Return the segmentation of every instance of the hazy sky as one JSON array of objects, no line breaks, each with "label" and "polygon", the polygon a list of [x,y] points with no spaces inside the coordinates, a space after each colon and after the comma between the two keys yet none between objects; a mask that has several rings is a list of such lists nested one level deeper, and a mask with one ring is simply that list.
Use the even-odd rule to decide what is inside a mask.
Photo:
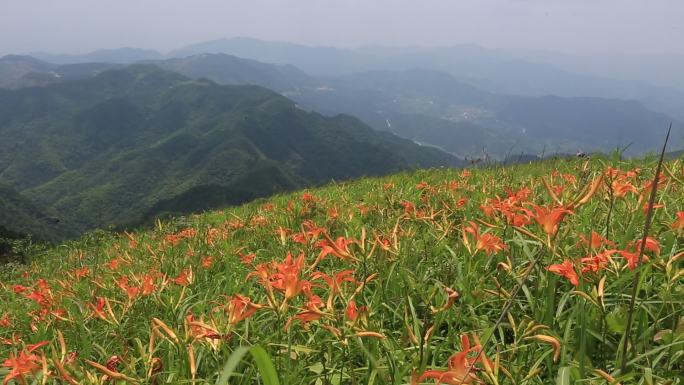
[{"label": "hazy sky", "polygon": [[684,0],[246,0],[0,0],[0,54],[45,51],[79,53],[97,49],[130,46],[167,51],[187,44],[223,37],[244,36],[317,45],[354,46],[370,44],[435,46],[471,43],[493,48],[516,49],[541,49],[570,52],[599,51],[684,53]]}]

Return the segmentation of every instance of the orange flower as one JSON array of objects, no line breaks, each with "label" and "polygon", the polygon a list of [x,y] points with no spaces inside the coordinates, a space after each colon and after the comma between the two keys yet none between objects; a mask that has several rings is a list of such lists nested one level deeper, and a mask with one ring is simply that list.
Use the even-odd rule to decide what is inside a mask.
[{"label": "orange flower", "polygon": [[447,292],[447,302],[440,308],[431,307],[433,314],[435,314],[442,311],[445,311],[452,307],[454,303],[455,303],[459,296],[458,292],[448,287],[445,287],[445,291]]},{"label": "orange flower", "polygon": [[320,235],[327,230],[323,227],[318,227],[314,222],[309,220],[302,223],[302,232],[294,234],[292,237],[293,241],[305,245],[309,244],[310,242],[318,239]]},{"label": "orange flower", "polygon": [[356,243],[356,241],[352,239],[343,237],[339,237],[333,242],[328,239],[322,240],[316,245],[321,248],[321,251],[314,266],[315,265],[328,255],[331,254],[339,258],[346,260],[352,260],[353,258],[349,249],[350,244]]},{"label": "orange flower", "polygon": [[303,311],[292,317],[286,322],[285,327],[286,331],[291,325],[293,321],[299,321],[305,326],[310,322],[316,321],[320,319],[325,313],[320,310],[319,307],[322,303],[321,299],[317,296],[313,296],[307,303],[307,310]]},{"label": "orange flower", "polygon": [[476,243],[474,248],[478,251],[484,251],[490,255],[502,250],[507,249],[507,247],[499,237],[488,233],[480,234],[479,227],[476,223],[471,221],[469,225],[464,228],[463,239],[467,248],[470,249],[469,242],[466,233],[473,235]]},{"label": "orange flower", "polygon": [[614,196],[620,198],[624,197],[628,193],[637,193],[638,191],[635,186],[628,182],[617,180],[612,183],[612,188]]},{"label": "orange flower", "polygon": [[191,268],[189,268],[180,272],[178,276],[177,277],[172,279],[172,283],[173,282],[178,285],[185,287],[191,284],[193,280],[193,274]]},{"label": "orange flower", "polygon": [[585,235],[580,234],[579,236],[583,244],[591,249],[597,249],[604,245],[614,246],[614,243],[603,237],[599,234],[592,230],[591,239],[586,239]]},{"label": "orange flower", "polygon": [[90,271],[88,267],[82,267],[84,268],[77,269],[73,271],[73,275],[79,280],[89,275]]},{"label": "orange flower", "polygon": [[227,307],[229,322],[231,325],[235,325],[244,320],[250,317],[258,310],[263,306],[259,304],[252,303],[250,297],[242,296],[237,294],[230,298]]},{"label": "orange flower", "polygon": [[131,300],[138,296],[140,292],[140,288],[132,286],[129,285],[129,278],[125,276],[121,276],[116,282],[117,282],[117,286],[123,291],[124,291]]},{"label": "orange flower", "polygon": [[554,235],[558,230],[559,225],[567,214],[572,214],[572,211],[563,207],[555,207],[550,209],[545,207],[541,207],[536,205],[531,205],[535,212],[531,216],[540,226],[547,235]]},{"label": "orange flower", "polygon": [[[647,250],[652,252],[657,255],[661,254],[660,253],[660,246],[658,241],[654,238],[650,236],[647,236],[644,245],[644,250]],[[642,240],[638,240],[635,244],[635,250],[640,250],[641,246]]]},{"label": "orange flower", "polygon": [[581,262],[583,266],[582,273],[592,272],[596,273],[604,269],[605,267],[611,259],[613,254],[617,252],[617,250],[607,250],[592,256],[588,256],[581,259]]},{"label": "orange flower", "polygon": [[[633,252],[625,250],[621,250],[617,252],[621,255],[621,256],[627,260],[628,265],[627,265],[630,270],[634,270],[636,267],[638,263],[639,257],[639,253],[637,252]],[[643,255],[641,261],[644,262],[648,262],[649,258],[645,255]]]},{"label": "orange flower", "polygon": [[206,269],[208,269],[212,267],[214,261],[214,257],[212,256],[206,256],[202,259],[201,263],[202,267]]},{"label": "orange flower", "polygon": [[214,340],[222,338],[221,334],[212,326],[205,323],[201,320],[196,320],[193,314],[188,314],[186,317],[186,334],[197,340],[204,339],[208,341]]},{"label": "orange flower", "polygon": [[34,373],[41,369],[41,357],[33,353],[40,348],[48,344],[48,340],[29,346],[26,349],[21,351],[18,356],[12,356],[3,362],[2,367],[11,368],[4,380],[2,385],[7,385],[14,378],[18,379],[22,384],[26,383],[25,376]]},{"label": "orange flower", "polygon": [[565,259],[562,264],[555,264],[548,267],[547,270],[558,275],[562,276],[566,278],[575,286],[579,286],[579,277],[574,268],[573,262],[567,259]]},{"label": "orange flower", "polygon": [[254,253],[244,254],[241,252],[239,253],[241,262],[242,263],[245,265],[251,265],[256,257],[256,256]]},{"label": "orange flower", "polygon": [[4,328],[8,328],[11,326],[11,322],[9,318],[9,314],[5,313],[1,319],[0,317],[0,327]]},{"label": "orange flower", "polygon": [[346,308],[345,314],[348,320],[352,322],[352,323],[356,321],[358,317],[358,309],[356,304],[354,300],[350,300]]},{"label": "orange flower", "polygon": [[286,300],[292,298],[298,295],[304,288],[308,281],[300,280],[300,274],[304,266],[304,255],[302,252],[295,261],[290,253],[283,262],[274,264],[278,272],[270,276],[269,280],[272,287],[283,292]]},{"label": "orange flower", "polygon": [[326,304],[327,308],[332,308],[333,304],[334,297],[341,292],[341,285],[345,282],[349,282],[354,283],[358,282],[353,278],[354,270],[345,270],[337,273],[332,276],[321,272],[315,272],[311,275],[311,279],[314,280],[321,279],[325,281],[329,288],[329,297]]},{"label": "orange flower", "polygon": [[107,318],[106,314],[104,313],[104,309],[107,303],[106,299],[102,297],[97,297],[94,304],[89,304],[87,305],[91,308],[93,315],[93,316],[106,320]]},{"label": "orange flower", "polygon": [[424,372],[419,376],[413,376],[412,380],[412,384],[418,384],[429,378],[434,379],[436,384],[462,385],[480,381],[474,371],[471,367],[479,362],[488,361],[486,357],[481,353],[478,358],[469,358],[468,355],[473,352],[479,352],[481,348],[478,344],[471,348],[469,338],[465,335],[461,335],[462,347],[462,351],[456,353],[451,356],[448,363],[448,370],[428,370]]},{"label": "orange flower", "polygon": [[671,228],[675,230],[683,230],[684,228],[684,211],[680,211],[676,213],[676,220],[672,223]]}]

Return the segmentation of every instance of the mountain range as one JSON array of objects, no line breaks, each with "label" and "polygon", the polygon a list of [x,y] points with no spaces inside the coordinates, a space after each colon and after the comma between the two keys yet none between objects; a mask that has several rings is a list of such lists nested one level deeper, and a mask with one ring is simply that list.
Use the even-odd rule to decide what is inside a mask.
[{"label": "mountain range", "polygon": [[[183,57],[203,53],[224,53],[244,58],[279,64],[291,64],[314,76],[339,76],[362,72],[384,70],[400,71],[418,68],[445,72],[462,81],[491,92],[532,96],[554,95],[568,97],[593,97],[631,99],[640,101],[649,108],[684,121],[684,76],[680,69],[684,62],[684,57],[656,55],[638,57],[622,55],[594,54],[587,57],[536,52],[514,53],[485,48],[473,45],[460,45],[444,47],[396,47],[372,46],[350,49],[310,46],[273,41],[265,41],[249,38],[231,38],[214,40],[190,45],[171,52],[166,57]],[[579,65],[598,61],[603,60],[601,65]],[[630,67],[630,63],[640,63]]]},{"label": "mountain range", "polygon": [[0,182],[11,186],[24,198],[52,212],[76,234],[99,227],[140,223],[160,215],[186,213],[233,204],[282,191],[365,175],[378,175],[419,167],[456,166],[464,164],[455,157],[429,147],[423,147],[394,135],[373,130],[354,117],[342,115],[329,117],[297,108],[294,102],[272,91],[256,86],[222,86],[208,80],[194,80],[148,63],[103,72],[93,77],[13,90],[0,90],[0,134],[4,139],[0,144]]},{"label": "mountain range", "polygon": [[[226,85],[257,85],[275,90],[297,102],[303,108],[332,116],[342,113],[356,116],[375,129],[389,131],[420,143],[436,146],[459,157],[476,157],[489,156],[500,159],[511,153],[566,153],[602,151],[607,152],[626,147],[626,155],[637,155],[657,148],[663,136],[662,132],[673,119],[665,114],[651,111],[637,101],[605,98],[507,95],[486,91],[458,80],[450,74],[432,70],[372,71],[334,77],[313,77],[291,65],[269,64],[224,54],[197,54],[190,57],[145,61],[195,79],[207,79]],[[25,73],[21,79],[14,79],[13,83],[31,85],[48,84],[78,78],[87,78],[106,69],[122,67],[115,63],[54,65],[47,73]],[[675,145],[682,145],[683,125],[676,123],[673,138]]]},{"label": "mountain range", "polygon": [[[533,159],[557,153],[624,151],[624,155],[639,155],[658,148],[671,117],[662,111],[680,113],[677,89],[642,86],[570,73],[546,64],[530,63],[476,47],[464,46],[439,50],[377,47],[350,50],[233,38],[190,46],[166,55],[153,51],[128,48],[80,55],[8,55],[0,59],[0,205],[2,230],[8,234],[34,234],[45,240],[65,239],[95,228],[136,226],[158,216],[182,214],[230,205],[287,190],[366,175],[378,175],[411,168],[464,165],[462,158]],[[684,125],[675,121],[670,149],[684,147]],[[623,87],[637,87],[640,100],[595,96],[608,95],[631,96]],[[646,89],[671,102],[668,108],[646,96]],[[526,87],[517,83],[537,79]],[[550,88],[554,95],[542,93]]]}]

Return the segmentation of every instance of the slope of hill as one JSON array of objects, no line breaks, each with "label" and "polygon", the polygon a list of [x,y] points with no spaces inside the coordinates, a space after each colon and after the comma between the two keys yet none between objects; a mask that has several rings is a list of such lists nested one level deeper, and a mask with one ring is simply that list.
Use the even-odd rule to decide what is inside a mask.
[{"label": "slope of hill", "polygon": [[29,56],[15,55],[7,55],[0,58],[0,88],[12,88],[24,86],[21,81],[22,77],[30,73],[36,73],[45,74],[52,70],[55,66],[51,64]]},{"label": "slope of hill", "polygon": [[10,184],[26,196],[71,221],[81,230],[109,225],[142,221],[162,213],[180,213],[239,203],[255,197],[304,186],[365,175],[378,175],[409,168],[460,165],[460,160],[434,149],[420,146],[390,134],[373,131],[358,120],[348,116],[326,117],[298,109],[292,101],[263,88],[252,86],[221,86],[206,80],[193,80],[151,65],[135,65],[124,69],[107,71],[91,78],[11,91],[0,91],[0,133],[5,139],[0,144],[0,181]]},{"label": "slope of hill", "polygon": [[[159,224],[151,230],[84,240],[58,247],[24,267],[3,274],[0,290],[0,360],[9,359],[23,349],[32,349],[25,359],[35,369],[24,372],[26,383],[55,382],[96,385],[104,375],[126,383],[166,383],[297,384],[433,384],[435,380],[456,385],[470,371],[464,384],[602,384],[608,382],[638,385],[647,373],[655,383],[676,383],[683,373],[684,307],[675,305],[684,301],[684,212],[680,203],[684,192],[682,161],[666,163],[651,227],[643,259],[637,254],[645,220],[642,206],[654,175],[655,162],[600,159],[544,161],[528,166],[466,170],[427,170],[349,182],[279,196],[233,208]],[[633,324],[627,328],[632,281],[639,284]],[[628,336],[636,336],[628,346],[629,364],[621,371],[622,343]]]},{"label": "slope of hill", "polygon": [[33,239],[41,241],[56,241],[68,237],[72,237],[78,234],[70,224],[63,221],[49,210],[38,205],[8,186],[0,184],[0,230],[0,238],[10,237],[13,238],[20,238],[31,235]]}]

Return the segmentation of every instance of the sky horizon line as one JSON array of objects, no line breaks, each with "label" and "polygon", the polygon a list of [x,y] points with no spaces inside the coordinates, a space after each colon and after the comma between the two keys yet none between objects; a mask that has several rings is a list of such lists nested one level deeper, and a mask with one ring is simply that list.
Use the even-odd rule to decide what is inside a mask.
[{"label": "sky horizon line", "polygon": [[308,45],[352,48],[371,45],[439,47],[462,44],[472,44],[488,48],[512,51],[546,50],[564,53],[612,52],[642,54],[684,54],[684,25],[680,22],[684,11],[684,1],[676,0],[505,0],[414,0],[252,0],[201,0],[194,2],[160,0],[101,2],[89,0],[3,0],[3,11],[0,15],[0,36],[10,37],[0,40],[0,53],[43,51],[48,52],[83,53],[109,47],[138,47],[166,52],[183,46],[224,36],[249,36],[257,39],[282,41]]},{"label": "sky horizon line", "polygon": [[587,50],[583,51],[566,51],[559,49],[542,48],[532,49],[510,49],[498,47],[492,47],[474,42],[459,42],[451,44],[440,44],[436,45],[422,44],[408,44],[404,45],[398,44],[370,43],[355,45],[340,45],[302,42],[278,39],[267,39],[243,35],[234,35],[207,39],[180,45],[174,48],[168,49],[130,45],[122,45],[83,50],[56,50],[36,49],[13,52],[5,52],[0,49],[0,57],[10,55],[48,54],[53,55],[71,55],[75,56],[86,55],[101,51],[111,51],[123,49],[154,51],[162,55],[167,55],[190,46],[225,40],[253,40],[271,43],[278,43],[315,48],[329,48],[354,51],[370,48],[409,49],[445,49],[459,47],[472,47],[505,53],[545,53],[577,56],[596,54],[625,55],[668,56],[684,56],[684,52],[666,51],[655,51],[633,52],[616,50],[608,51]]}]

